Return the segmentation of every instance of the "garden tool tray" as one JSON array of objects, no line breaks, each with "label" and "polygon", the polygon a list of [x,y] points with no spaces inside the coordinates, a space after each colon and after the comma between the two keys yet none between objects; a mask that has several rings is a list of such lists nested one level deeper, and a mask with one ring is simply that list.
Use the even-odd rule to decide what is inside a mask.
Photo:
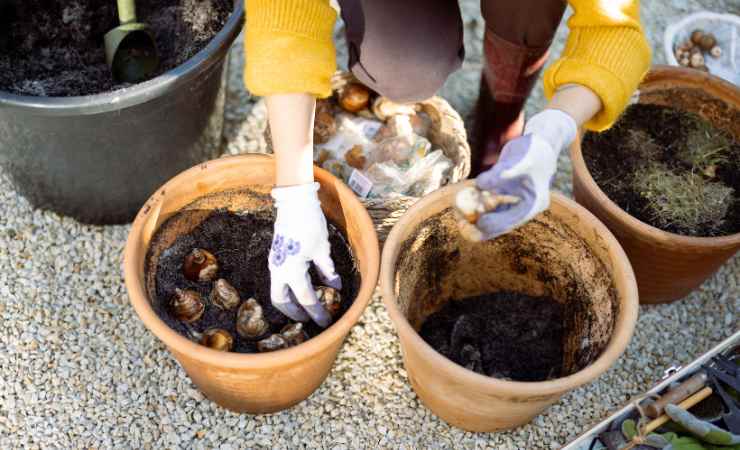
[{"label": "garden tool tray", "polygon": [[[663,395],[675,383],[684,381],[702,369],[702,365],[710,363],[712,358],[719,354],[723,354],[736,347],[740,346],[740,331],[736,331],[734,334],[684,367],[678,366],[671,367],[666,370],[664,378],[654,387],[645,393],[645,398],[656,395]],[[576,439],[565,446],[562,450],[590,450],[594,448],[601,448],[594,443],[601,432],[613,429],[612,423],[620,423],[625,419],[635,415],[637,409],[633,398],[623,407],[610,416],[582,434]]]}]

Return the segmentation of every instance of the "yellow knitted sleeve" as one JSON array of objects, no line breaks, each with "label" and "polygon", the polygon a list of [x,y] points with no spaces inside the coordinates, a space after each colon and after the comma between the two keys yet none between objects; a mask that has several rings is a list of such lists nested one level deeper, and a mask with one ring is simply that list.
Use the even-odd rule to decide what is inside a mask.
[{"label": "yellow knitted sleeve", "polygon": [[254,94],[260,96],[281,93],[308,93],[322,98],[331,95],[331,86],[330,79],[336,68],[336,59],[332,36],[336,13],[327,0],[246,0],[246,12],[245,41],[244,45],[245,59],[244,81],[248,89]]},{"label": "yellow knitted sleeve", "polygon": [[644,35],[639,16],[639,0],[568,0],[575,12],[568,22],[570,32],[563,54],[544,74],[545,94],[549,100],[559,86],[571,83],[583,85],[594,91],[601,99],[603,108],[592,120],[585,124],[586,129],[601,131],[610,127],[617,119],[626,107],[629,99],[650,67],[651,49]]}]

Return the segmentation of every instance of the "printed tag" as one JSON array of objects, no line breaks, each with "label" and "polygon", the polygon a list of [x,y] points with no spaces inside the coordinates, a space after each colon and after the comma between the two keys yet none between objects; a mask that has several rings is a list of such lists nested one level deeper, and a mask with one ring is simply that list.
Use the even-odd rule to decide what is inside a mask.
[{"label": "printed tag", "polygon": [[368,196],[372,189],[373,185],[372,181],[368,178],[361,172],[354,168],[348,180],[348,185],[358,196],[364,199]]},{"label": "printed tag", "polygon": [[377,134],[379,130],[383,123],[373,120],[367,120],[360,123],[363,135],[367,138],[371,139]]}]

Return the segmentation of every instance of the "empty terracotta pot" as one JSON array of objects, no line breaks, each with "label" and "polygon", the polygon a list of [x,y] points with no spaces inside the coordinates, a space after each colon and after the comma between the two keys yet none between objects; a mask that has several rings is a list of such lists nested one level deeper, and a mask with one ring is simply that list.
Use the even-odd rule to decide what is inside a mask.
[{"label": "empty terracotta pot", "polygon": [[[641,303],[663,303],[681,299],[697,288],[727,260],[740,249],[740,233],[721,237],[688,237],[664,231],[639,220],[629,214],[608,198],[591,176],[583,158],[578,139],[571,148],[573,167],[573,188],[576,201],[586,207],[614,233],[630,259],[637,278]],[[726,130],[740,140],[740,88],[719,78],[697,70],[667,66],[657,66],[648,75],[639,88],[639,103],[662,105],[696,113],[709,121],[717,128]]]},{"label": "empty terracotta pot", "polygon": [[[198,345],[169,328],[154,311],[151,302],[153,271],[146,272],[147,251],[153,258],[162,248],[150,248],[153,236],[163,222],[183,209],[204,210],[204,215],[214,208],[226,208],[236,211],[257,211],[272,208],[269,192],[274,182],[274,163],[272,158],[264,155],[245,155],[214,160],[192,168],[178,175],[163,186],[148,200],[135,219],[125,248],[124,263],[125,282],[131,302],[145,326],[167,346],[193,381],[210,399],[227,408],[238,412],[269,413],[287,408],[307,398],[323,381],[329,373],[343,340],[362,314],[370,299],[378,278],[379,252],[378,242],[370,217],[352,192],[340,181],[323,170],[315,168],[315,178],[321,185],[319,196],[326,216],[345,232],[353,252],[361,278],[360,288],[352,306],[342,317],[319,335],[295,347],[270,353],[246,354],[220,352]],[[180,232],[166,239],[172,239],[193,229],[198,222],[181,223]]]},{"label": "empty terracotta pot", "polygon": [[[526,225],[492,241],[471,243],[460,236],[451,206],[455,193],[468,182],[443,188],[417,202],[393,228],[384,246],[381,265],[381,286],[384,302],[399,335],[405,368],[413,388],[427,407],[450,424],[470,431],[488,432],[512,428],[526,423],[567,392],[593,380],[609,368],[623,352],[632,335],[638,314],[637,288],[633,273],[625,254],[612,234],[588,211],[560,194],[553,194],[551,208]],[[424,320],[448,302],[497,291],[519,292],[533,296],[550,296],[564,305],[565,321],[563,377],[540,382],[520,382],[497,379],[476,373],[456,364],[433,349],[417,334]]]}]

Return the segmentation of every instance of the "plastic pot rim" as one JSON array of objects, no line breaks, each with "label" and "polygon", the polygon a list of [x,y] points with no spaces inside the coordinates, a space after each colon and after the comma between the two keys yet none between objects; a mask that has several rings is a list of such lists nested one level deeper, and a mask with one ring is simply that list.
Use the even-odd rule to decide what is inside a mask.
[{"label": "plastic pot rim", "polygon": [[[638,219],[625,211],[611,199],[607,195],[598,185],[592,176],[584,160],[581,147],[582,139],[577,137],[570,149],[574,178],[578,178],[610,216],[637,234],[659,243],[669,243],[690,248],[702,247],[715,248],[730,248],[740,244],[740,232],[728,235],[712,237],[688,236],[665,231]],[[730,92],[734,91],[740,100],[740,89],[723,79],[710,74],[691,69],[666,65],[658,65],[653,67],[644,80],[643,84],[675,80],[680,82],[684,81],[687,87],[691,84],[699,86],[704,86],[704,90],[710,91],[713,89],[707,89],[708,83],[716,84],[715,88]]]},{"label": "plastic pot rim", "polygon": [[30,111],[36,114],[65,116],[72,115],[95,114],[118,110],[149,101],[171,91],[216,63],[227,53],[231,45],[241,31],[244,18],[243,2],[236,2],[233,10],[221,30],[212,38],[208,44],[185,62],[152,79],[128,87],[106,92],[79,96],[57,97],[45,97],[14,94],[0,90],[0,107]]},{"label": "plastic pot rim", "polygon": [[[578,215],[591,218],[599,235],[613,252],[618,265],[621,266],[621,278],[626,290],[620,294],[625,300],[621,305],[609,342],[597,359],[582,369],[568,376],[545,381],[529,382],[502,380],[476,373],[453,362],[438,352],[423,340],[413,328],[398,307],[394,289],[397,258],[398,254],[393,255],[389,246],[401,242],[401,230],[411,221],[412,217],[464,186],[474,185],[474,179],[445,187],[423,198],[409,209],[389,233],[382,252],[380,285],[384,304],[398,333],[408,339],[419,353],[432,364],[461,382],[473,386],[483,392],[488,391],[496,393],[506,392],[510,395],[518,397],[547,396],[560,394],[576,388],[593,380],[608,370],[625,351],[635,329],[639,307],[636,279],[628,259],[621,246],[609,230],[594,216],[587,210],[572,200],[559,193],[551,192],[551,199],[559,202]],[[616,270],[611,270],[617,285],[619,275]]]},{"label": "plastic pot rim", "polygon": [[357,219],[368,239],[377,244],[368,246],[369,254],[367,262],[369,276],[361,278],[361,284],[352,305],[339,320],[316,336],[294,347],[267,353],[255,353],[249,354],[216,351],[196,343],[179,334],[167,325],[154,311],[143,283],[139,283],[137,271],[143,269],[138,266],[135,259],[136,251],[135,243],[139,238],[139,233],[153,214],[157,214],[164,199],[162,192],[177,190],[171,187],[177,185],[186,180],[197,183],[198,175],[206,168],[217,169],[221,166],[225,166],[259,160],[272,160],[271,155],[249,154],[216,159],[193,167],[174,177],[156,191],[138,213],[130,231],[124,251],[124,279],[130,302],[146,328],[165,344],[172,352],[186,355],[205,364],[236,369],[273,369],[307,359],[331,346],[336,342],[344,338],[358,321],[371,300],[377,281],[379,270],[379,251],[377,239],[371,218],[352,191],[327,171],[314,166],[314,172],[318,181],[332,183],[337,192],[352,203],[356,202],[362,213]]}]

